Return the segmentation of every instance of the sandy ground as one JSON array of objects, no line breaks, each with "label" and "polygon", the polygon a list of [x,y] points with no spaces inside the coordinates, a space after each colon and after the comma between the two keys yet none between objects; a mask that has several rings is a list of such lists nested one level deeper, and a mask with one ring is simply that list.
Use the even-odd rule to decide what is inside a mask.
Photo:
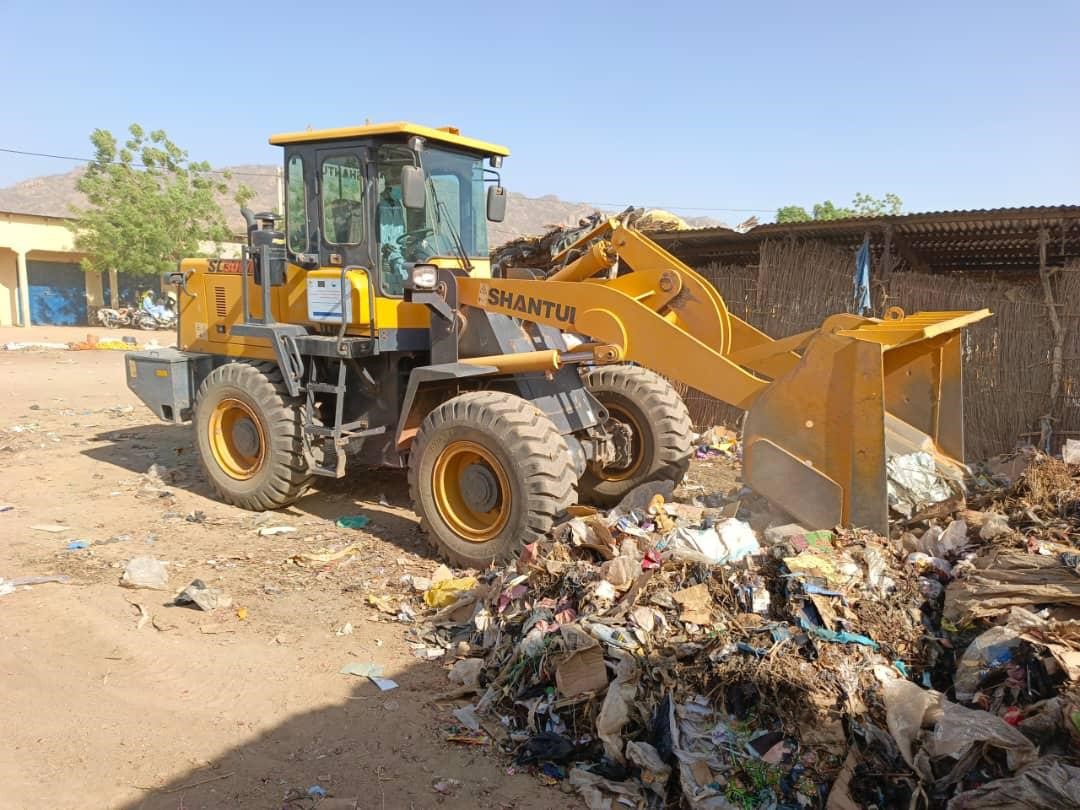
[{"label": "sandy ground", "polygon": [[[437,565],[409,509],[403,473],[363,470],[347,482],[330,482],[286,511],[259,516],[213,500],[195,459],[189,427],[158,423],[125,387],[121,351],[0,352],[0,504],[13,507],[0,513],[0,578],[65,573],[68,584],[42,584],[0,596],[0,808],[102,808],[192,810],[199,808],[312,808],[307,789],[318,785],[341,804],[323,800],[321,808],[545,808],[581,806],[576,798],[511,769],[509,759],[493,751],[446,742],[456,703],[437,698],[449,688],[445,661],[420,662],[405,639],[409,626],[369,605],[367,597],[407,592],[403,574],[429,575]],[[134,590],[118,586],[124,564],[140,554],[168,562],[170,591]],[[234,605],[211,614],[166,604],[195,577],[231,595]],[[301,568],[292,555],[360,541],[363,554],[350,561]],[[366,680],[338,672],[354,661],[376,663],[401,686],[384,694]],[[0,340],[83,340],[86,329],[0,330]],[[725,467],[697,463],[691,476],[712,491],[727,489],[733,481]],[[363,531],[336,529],[336,518],[363,513],[372,521]],[[260,537],[257,528],[283,525],[296,532]],[[146,475],[152,464],[160,466],[164,482]],[[56,533],[33,528],[49,524],[68,527]],[[86,550],[66,550],[70,542],[87,541]]]},{"label": "sandy ground", "polygon": [[[435,698],[449,687],[443,663],[416,660],[404,637],[409,627],[367,605],[366,596],[405,591],[402,574],[430,574],[436,566],[407,507],[404,476],[390,472],[363,473],[352,484],[314,493],[264,525],[291,525],[297,533],[259,537],[254,515],[211,500],[194,459],[189,429],[156,422],[123,385],[122,352],[0,352],[0,502],[14,508],[0,513],[0,578],[67,573],[70,584],[43,584],[0,597],[0,808],[308,808],[313,800],[288,801],[316,785],[360,808],[539,808],[579,806],[575,798],[540,784],[532,775],[506,773],[510,763],[492,751],[446,743],[453,705]],[[125,589],[117,585],[126,560],[146,553],[169,563],[171,592]],[[231,595],[235,607],[210,614],[166,605],[173,593],[197,577]],[[292,555],[358,540],[364,552],[356,562],[303,568],[288,561]],[[401,687],[382,694],[368,680],[338,673],[351,661],[374,661]],[[371,531],[338,530],[332,521],[346,514],[367,514]],[[145,474],[152,463],[166,469],[167,485],[155,484]],[[69,529],[52,534],[32,526],[60,524]],[[74,539],[91,543],[87,550],[66,551]],[[355,631],[337,635],[348,622]]]}]

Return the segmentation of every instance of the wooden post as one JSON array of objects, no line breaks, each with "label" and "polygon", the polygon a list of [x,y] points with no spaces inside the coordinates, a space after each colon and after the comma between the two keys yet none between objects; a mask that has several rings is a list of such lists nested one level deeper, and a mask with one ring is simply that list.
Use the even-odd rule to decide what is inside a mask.
[{"label": "wooden post", "polygon": [[1051,283],[1052,270],[1047,267],[1047,248],[1049,236],[1046,226],[1040,228],[1038,240],[1039,254],[1039,273],[1051,328],[1054,340],[1051,359],[1051,368],[1052,374],[1049,393],[1050,399],[1048,413],[1051,419],[1054,417],[1063,371],[1064,331],[1058,314]]},{"label": "wooden post", "polygon": [[881,256],[880,287],[881,293],[878,311],[882,313],[888,308],[891,299],[892,275],[895,262],[892,254],[893,236],[893,224],[889,223],[883,227],[883,244]]}]

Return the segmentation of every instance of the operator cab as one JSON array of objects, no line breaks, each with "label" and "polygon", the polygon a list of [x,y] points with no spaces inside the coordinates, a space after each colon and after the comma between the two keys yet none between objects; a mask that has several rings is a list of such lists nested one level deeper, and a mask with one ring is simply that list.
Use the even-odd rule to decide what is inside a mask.
[{"label": "operator cab", "polygon": [[420,262],[459,268],[475,275],[489,275],[487,221],[503,221],[506,197],[496,170],[509,153],[505,147],[461,136],[454,127],[434,128],[403,122],[275,135],[269,143],[285,147],[286,253],[288,262],[306,270],[324,267],[357,267],[367,269],[375,280],[378,296],[401,298],[413,267]]}]

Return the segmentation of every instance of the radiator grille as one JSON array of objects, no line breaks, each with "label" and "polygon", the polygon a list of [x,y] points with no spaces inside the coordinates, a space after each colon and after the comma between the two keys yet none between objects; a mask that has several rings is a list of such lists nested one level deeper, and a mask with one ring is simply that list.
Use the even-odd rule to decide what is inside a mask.
[{"label": "radiator grille", "polygon": [[224,287],[216,286],[215,289],[215,304],[217,317],[223,320],[227,317],[227,311],[226,292]]}]

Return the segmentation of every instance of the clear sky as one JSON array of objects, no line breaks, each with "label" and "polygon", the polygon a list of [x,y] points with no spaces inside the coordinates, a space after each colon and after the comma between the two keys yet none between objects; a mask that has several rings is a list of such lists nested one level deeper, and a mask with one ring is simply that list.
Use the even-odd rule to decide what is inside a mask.
[{"label": "clear sky", "polygon": [[[88,133],[97,126],[120,132],[132,121],[164,130],[193,156],[219,165],[278,162],[280,153],[265,140],[273,132],[397,119],[459,127],[463,133],[510,146],[503,182],[512,190],[600,204],[661,206],[735,222],[750,214],[728,209],[771,211],[784,204],[847,203],[856,192],[900,194],[909,211],[1080,202],[1080,2],[733,3],[713,2],[429,2],[201,2],[137,4],[0,0],[4,63],[0,147],[73,155],[90,155]],[[62,161],[0,154],[0,184],[72,168]]]}]

